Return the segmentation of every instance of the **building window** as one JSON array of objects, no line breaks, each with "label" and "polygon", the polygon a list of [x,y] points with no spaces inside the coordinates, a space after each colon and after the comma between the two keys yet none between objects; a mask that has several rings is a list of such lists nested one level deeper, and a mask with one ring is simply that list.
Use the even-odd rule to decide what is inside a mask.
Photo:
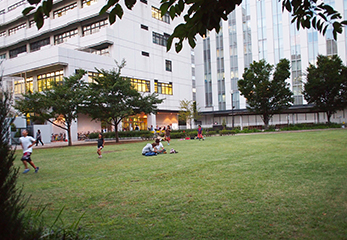
[{"label": "building window", "polygon": [[83,0],[82,3],[82,8],[89,6],[95,3],[97,3],[97,0]]},{"label": "building window", "polygon": [[8,11],[11,11],[19,7],[20,6],[25,4],[26,2],[26,0],[22,0],[18,2],[12,5],[11,4],[8,8]]},{"label": "building window", "polygon": [[150,92],[150,81],[146,80],[145,80],[130,78],[131,82],[131,84],[134,88],[135,89],[140,92]]},{"label": "building window", "polygon": [[26,45],[19,47],[15,49],[9,51],[9,54],[10,58],[18,57],[16,56],[19,54],[25,52],[27,52]]},{"label": "building window", "polygon": [[1,33],[0,31],[0,37],[2,37],[6,36],[6,31],[2,31]]},{"label": "building window", "polygon": [[153,43],[163,46],[167,47],[167,41],[170,36],[169,34],[164,33],[163,35],[155,32],[153,32]]},{"label": "building window", "polygon": [[93,23],[89,25],[83,26],[82,31],[83,36],[89,35],[94,33],[99,32],[100,29],[107,26],[108,24],[108,23],[107,19],[103,20],[102,20],[98,22]]},{"label": "building window", "polygon": [[5,13],[5,9],[3,9],[0,11],[0,15],[6,14]]},{"label": "building window", "polygon": [[170,95],[173,95],[172,87],[172,83],[167,83],[169,84],[165,83],[159,82],[156,80],[154,81],[155,93]]},{"label": "building window", "polygon": [[18,95],[20,94],[24,94],[25,92],[25,83],[24,79],[20,79],[22,80],[15,80],[14,83],[14,94]]},{"label": "building window", "polygon": [[74,29],[70,31],[65,32],[61,34],[57,35],[54,36],[54,44],[56,45],[67,41],[68,38],[71,38],[78,34],[78,32],[77,28],[75,29]]},{"label": "building window", "polygon": [[0,54],[0,61],[2,59],[6,59],[6,53],[2,54]]},{"label": "building window", "polygon": [[34,42],[30,44],[30,51],[33,52],[41,49],[41,47],[45,46],[50,44],[50,39],[48,36],[48,38],[38,41]]},{"label": "building window", "polygon": [[157,7],[152,6],[152,17],[156,19],[160,20],[167,23],[170,23],[170,17],[168,13],[167,13],[162,16],[160,9],[156,8]]},{"label": "building window", "polygon": [[141,24],[141,29],[148,30],[148,26]]},{"label": "building window", "polygon": [[22,24],[16,26],[16,27],[9,29],[9,36],[15,34],[17,31],[26,27],[26,23],[22,23]]},{"label": "building window", "polygon": [[40,75],[37,76],[37,80],[38,90],[40,92],[46,89],[50,89],[52,87],[52,83],[55,82],[61,82],[63,79],[63,70],[59,70],[57,71],[56,71]]},{"label": "building window", "polygon": [[106,48],[98,49],[91,49],[91,53],[104,56],[109,56],[109,47],[104,47]]},{"label": "building window", "polygon": [[165,65],[166,71],[168,71],[172,72],[172,62],[169,60],[165,60]]},{"label": "building window", "polygon": [[26,79],[25,88],[26,86],[25,92],[28,93],[30,92],[33,93],[33,77],[29,77],[31,78],[26,78]]},{"label": "building window", "polygon": [[142,55],[148,57],[149,57],[149,53],[147,52],[142,51]]},{"label": "building window", "polygon": [[102,77],[103,75],[103,74],[95,72],[88,72],[88,83],[96,83],[95,78],[98,77]]},{"label": "building window", "polygon": [[67,14],[68,11],[72,10],[77,7],[77,2],[74,3],[69,5],[57,10],[53,12],[53,17],[54,19],[62,16]]}]

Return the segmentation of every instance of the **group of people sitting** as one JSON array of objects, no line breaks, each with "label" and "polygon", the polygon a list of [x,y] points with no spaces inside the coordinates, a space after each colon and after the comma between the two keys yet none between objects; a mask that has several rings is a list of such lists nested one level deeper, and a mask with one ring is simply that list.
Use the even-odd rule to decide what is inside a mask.
[{"label": "group of people sitting", "polygon": [[151,156],[159,154],[166,154],[167,152],[160,140],[162,139],[157,138],[154,143],[147,143],[146,145],[142,150],[142,155],[149,156]]}]

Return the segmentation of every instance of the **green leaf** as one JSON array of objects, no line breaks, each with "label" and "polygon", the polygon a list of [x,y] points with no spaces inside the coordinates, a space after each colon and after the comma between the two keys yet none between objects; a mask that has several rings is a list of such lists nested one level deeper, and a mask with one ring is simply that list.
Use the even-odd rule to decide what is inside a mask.
[{"label": "green leaf", "polygon": [[177,53],[181,51],[182,47],[182,39],[177,43],[175,45],[175,49]]},{"label": "green leaf", "polygon": [[40,29],[41,29],[44,23],[43,13],[42,11],[42,7],[39,7],[34,14],[34,19],[36,23],[37,28]]},{"label": "green leaf", "polygon": [[125,0],[125,4],[128,9],[131,10],[136,3],[136,0]]},{"label": "green leaf", "polygon": [[188,37],[189,45],[193,48],[195,48],[196,44],[194,37],[189,37],[189,39]]},{"label": "green leaf", "polygon": [[32,5],[37,4],[41,2],[41,0],[28,0],[28,2]]},{"label": "green leaf", "polygon": [[168,8],[170,5],[168,2],[164,2],[166,3],[163,3],[160,7],[161,14],[163,15],[167,12]]},{"label": "green leaf", "polygon": [[174,18],[176,13],[175,8],[174,6],[171,6],[169,13],[170,16],[173,21]]},{"label": "green leaf", "polygon": [[116,15],[121,19],[124,13],[124,12],[120,4],[118,4],[115,6],[116,10]]},{"label": "green leaf", "polygon": [[171,49],[173,38],[174,38],[172,34],[167,40],[167,46],[166,44],[167,52]]},{"label": "green leaf", "polygon": [[26,8],[22,11],[23,16],[24,15],[25,16],[29,13],[34,9],[36,8],[34,7],[28,7]]}]

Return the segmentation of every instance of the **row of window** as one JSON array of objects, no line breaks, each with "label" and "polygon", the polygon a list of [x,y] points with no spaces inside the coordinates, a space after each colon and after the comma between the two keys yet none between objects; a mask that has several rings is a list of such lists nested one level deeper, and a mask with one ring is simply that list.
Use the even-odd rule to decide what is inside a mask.
[{"label": "row of window", "polygon": [[[43,91],[45,89],[50,89],[53,82],[61,82],[63,79],[63,70],[55,71],[43,74],[37,76],[37,88],[39,92]],[[17,94],[32,92],[34,91],[33,77],[30,77],[25,80],[21,79],[14,82],[14,93]],[[140,79],[130,78],[131,84],[137,91],[142,92],[150,92],[150,80],[144,80]],[[156,93],[169,95],[173,95],[172,87],[172,83],[166,83],[158,82],[158,80],[154,80],[155,92]],[[102,76],[103,75],[95,72],[88,72],[88,82],[94,82],[94,78],[98,76]]]}]

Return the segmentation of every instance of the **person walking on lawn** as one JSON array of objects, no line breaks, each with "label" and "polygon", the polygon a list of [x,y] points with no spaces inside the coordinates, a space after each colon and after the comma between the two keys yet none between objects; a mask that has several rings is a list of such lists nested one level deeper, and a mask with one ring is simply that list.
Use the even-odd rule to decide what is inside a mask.
[{"label": "person walking on lawn", "polygon": [[34,163],[31,159],[32,149],[32,147],[36,142],[34,138],[30,136],[28,136],[28,131],[23,129],[22,134],[23,137],[20,137],[20,140],[19,138],[23,151],[23,155],[21,159],[25,167],[25,170],[23,171],[23,175],[31,170],[28,168],[28,163],[35,169],[35,173],[37,173],[39,169],[39,167],[36,167]]},{"label": "person walking on lawn", "polygon": [[99,132],[98,141],[98,148],[97,152],[99,156],[97,157],[102,158],[102,154],[101,151],[104,147],[105,142],[102,134],[100,133]]}]

